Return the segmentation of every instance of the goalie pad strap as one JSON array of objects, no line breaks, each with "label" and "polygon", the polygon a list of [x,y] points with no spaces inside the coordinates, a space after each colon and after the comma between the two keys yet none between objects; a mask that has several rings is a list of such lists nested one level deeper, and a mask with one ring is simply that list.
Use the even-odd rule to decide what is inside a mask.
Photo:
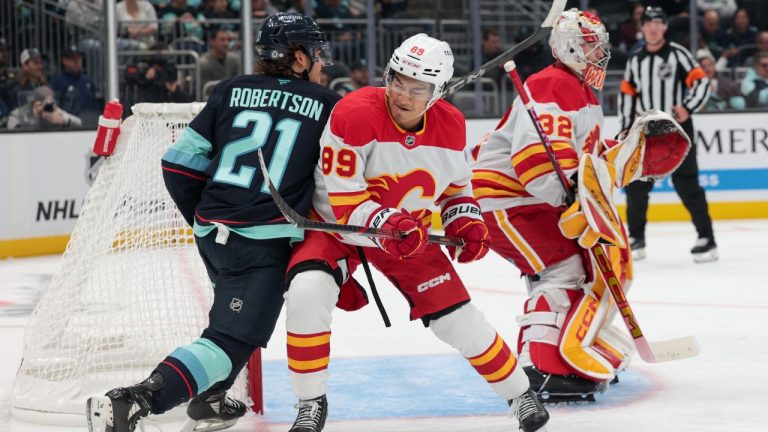
[{"label": "goalie pad strap", "polygon": [[562,315],[555,312],[530,312],[523,315],[517,316],[516,320],[519,326],[542,325],[557,326],[555,327],[561,328],[565,318]]}]

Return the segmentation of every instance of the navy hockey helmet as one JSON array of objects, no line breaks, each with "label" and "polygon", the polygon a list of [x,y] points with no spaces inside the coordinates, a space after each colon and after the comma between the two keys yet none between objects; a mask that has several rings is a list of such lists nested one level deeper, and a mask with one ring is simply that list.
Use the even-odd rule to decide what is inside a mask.
[{"label": "navy hockey helmet", "polygon": [[313,61],[321,61],[325,67],[332,64],[330,47],[326,35],[312,18],[293,12],[281,12],[269,16],[262,23],[257,35],[255,43],[259,58],[275,60],[286,56],[289,52],[290,44],[300,46]]},{"label": "navy hockey helmet", "polygon": [[642,15],[641,22],[644,23],[648,21],[659,21],[665,24],[667,23],[667,16],[664,10],[660,7],[648,6],[644,11]]}]

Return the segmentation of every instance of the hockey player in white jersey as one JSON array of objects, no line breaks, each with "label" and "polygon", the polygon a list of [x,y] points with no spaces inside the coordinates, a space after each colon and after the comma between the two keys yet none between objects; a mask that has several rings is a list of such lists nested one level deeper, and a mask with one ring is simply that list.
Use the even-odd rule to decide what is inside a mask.
[{"label": "hockey player in white jersey", "polygon": [[[474,195],[480,204],[493,241],[491,248],[517,266],[526,277],[529,297],[523,315],[518,318],[521,328],[518,349],[520,361],[531,380],[532,388],[549,401],[572,400],[592,400],[594,393],[606,387],[627,364],[633,349],[632,343],[624,333],[610,327],[612,300],[605,282],[593,269],[594,264],[584,250],[598,241],[594,233],[580,223],[575,230],[573,220],[585,221],[577,204],[567,211],[565,192],[525,107],[518,97],[497,128],[472,150],[472,162]],[[591,88],[602,89],[609,56],[608,34],[599,18],[589,13],[572,9],[563,13],[555,24],[549,40],[555,63],[528,78],[525,86],[556,156],[567,176],[575,180],[580,158],[585,154],[601,157],[615,143],[600,139],[603,120],[602,110]],[[631,279],[631,262],[626,249],[612,247],[612,262],[623,287],[628,289]],[[626,237],[619,218],[613,229],[621,240]]]},{"label": "hockey player in white jersey", "polygon": [[534,394],[511,349],[474,305],[448,256],[435,244],[426,243],[433,206],[440,208],[446,234],[464,240],[463,248],[448,247],[450,257],[462,263],[482,258],[488,252],[488,232],[470,188],[471,173],[465,157],[465,121],[462,114],[439,96],[453,73],[453,56],[448,44],[420,33],[404,41],[393,53],[385,73],[385,88],[366,87],[350,93],[335,106],[321,140],[321,158],[315,173],[316,189],[313,201],[314,217],[324,221],[398,230],[411,233],[402,239],[379,239],[308,230],[304,241],[294,249],[288,273],[289,288],[286,294],[288,366],[299,412],[290,432],[317,432],[323,429],[328,409],[326,394],[330,348],[332,311],[337,307],[347,310],[358,310],[368,302],[363,290],[351,276],[364,257],[390,279],[411,305],[410,320],[420,319],[440,339],[455,348],[508,404],[524,432],[542,431],[549,415]]}]

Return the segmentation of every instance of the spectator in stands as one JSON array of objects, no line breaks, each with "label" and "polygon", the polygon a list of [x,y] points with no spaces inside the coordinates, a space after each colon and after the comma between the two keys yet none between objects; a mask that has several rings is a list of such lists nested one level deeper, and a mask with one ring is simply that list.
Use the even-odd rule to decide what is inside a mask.
[{"label": "spectator in stands", "polygon": [[100,30],[103,13],[103,0],[69,0],[66,6],[65,19],[68,24],[75,26],[95,30]]},{"label": "spectator in stands", "polygon": [[755,50],[754,54],[745,60],[745,65],[754,65],[754,55],[760,52],[768,52],[768,31],[760,31],[756,37],[755,46]]},{"label": "spectator in stands", "polygon": [[719,58],[722,54],[724,50],[724,46],[726,42],[726,34],[720,27],[720,22],[721,18],[716,10],[709,10],[704,13],[701,20],[700,34],[704,42],[709,50],[715,58]]},{"label": "spectator in stands", "polygon": [[[146,67],[140,67],[136,72],[136,76],[130,77],[137,84],[138,102],[162,103],[166,102],[183,103],[191,102],[195,99],[184,91],[178,80],[178,71],[174,63],[170,62],[159,54],[150,59]],[[157,44],[151,48],[154,51],[162,51],[168,47],[162,44]]]},{"label": "spectator in stands", "polygon": [[408,0],[376,0],[375,5],[375,11],[379,14],[381,18],[391,18],[396,15],[402,13],[406,12],[408,8]]},{"label": "spectator in stands", "polygon": [[31,93],[34,89],[43,85],[47,85],[48,81],[43,71],[43,60],[40,51],[36,48],[27,48],[21,52],[20,57],[21,70],[16,77],[15,81],[7,86],[3,96],[3,99],[8,110],[11,110],[26,103]]},{"label": "spectator in stands", "polygon": [[764,108],[768,107],[768,52],[758,52],[754,57],[752,68],[749,69],[741,82],[741,91],[745,96],[747,107],[753,108],[757,107]]},{"label": "spectator in stands", "polygon": [[368,72],[368,68],[364,59],[356,62],[350,67],[348,72],[349,80],[338,85],[333,90],[343,96],[360,88],[367,86],[369,81]]},{"label": "spectator in stands", "polygon": [[79,117],[73,115],[56,106],[53,90],[49,87],[44,85],[35,89],[32,93],[32,97],[30,101],[12,111],[8,120],[8,129],[24,128],[29,129],[41,129],[71,127],[80,127],[82,123]]},{"label": "spectator in stands", "polygon": [[288,12],[292,12],[302,14],[306,13],[305,12],[305,0],[291,0],[288,2],[289,6],[286,11]]},{"label": "spectator in stands", "polygon": [[644,10],[644,5],[640,2],[634,2],[631,7],[631,14],[630,18],[620,24],[618,31],[618,48],[623,51],[629,53],[634,51],[633,49],[643,40],[640,28],[642,15]]},{"label": "spectator in stands", "polygon": [[99,105],[96,99],[95,92],[96,88],[92,78],[83,72],[83,54],[78,50],[76,46],[71,46],[64,49],[62,53],[61,62],[63,70],[55,75],[51,81],[51,87],[55,93],[58,106],[65,111],[77,116],[82,117],[84,112],[88,112],[92,115],[99,111]]},{"label": "spectator in stands", "polygon": [[707,111],[715,111],[727,109],[744,109],[746,105],[745,99],[740,90],[738,83],[731,79],[728,73],[718,72],[716,69],[716,62],[714,57],[710,51],[706,49],[699,49],[696,54],[697,61],[709,79],[709,84],[711,88],[710,96],[703,109]]},{"label": "spectator in stands", "polygon": [[699,11],[706,11],[704,12],[712,11],[716,12],[719,17],[726,20],[730,19],[734,14],[738,8],[736,0],[697,0],[697,6]]},{"label": "spectator in stands", "polygon": [[6,40],[0,37],[0,128],[4,128],[10,111],[2,97],[7,86],[15,82],[15,75],[10,68],[10,54]]},{"label": "spectator in stands", "polygon": [[14,81],[15,75],[10,67],[10,52],[9,47],[5,38],[0,37],[0,94],[2,94],[3,89],[12,82]]},{"label": "spectator in stands", "polygon": [[241,72],[241,64],[239,56],[233,53],[229,52],[230,38],[229,32],[224,29],[219,29],[213,31],[209,37],[209,50],[200,57],[199,61],[201,86],[212,81],[218,81],[239,75]]},{"label": "spectator in stands", "polygon": [[754,53],[754,46],[758,30],[756,27],[750,25],[750,20],[749,15],[745,8],[739,8],[734,15],[732,27],[727,30],[725,38],[725,49],[721,56],[728,60],[727,67],[735,67],[745,65],[745,60]]},{"label": "spectator in stands", "polygon": [[[482,56],[481,63],[484,64],[495,58],[503,52],[501,38],[498,31],[494,28],[488,28],[483,31],[482,38]],[[498,84],[500,84],[502,80],[506,79],[506,74],[503,68],[503,64],[498,67],[486,72],[485,77],[493,79]],[[471,65],[470,69],[475,70],[475,65]]]},{"label": "spectator in stands", "polygon": [[266,17],[278,12],[278,10],[273,6],[269,0],[252,0],[252,16],[255,20],[259,21]]},{"label": "spectator in stands", "polygon": [[[177,41],[181,39],[194,38],[202,43],[203,39],[203,29],[197,18],[195,9],[188,4],[188,0],[171,0],[170,5],[166,7],[160,17],[163,22],[163,32],[169,41]],[[182,46],[181,49],[194,49],[194,46]]]},{"label": "spectator in stands", "polygon": [[[230,8],[229,0],[208,0],[204,9],[200,15],[199,13],[199,18],[204,21],[206,32],[210,37],[215,30],[222,29],[229,31],[230,35],[233,39],[239,39],[239,31],[240,29],[238,13]],[[230,20],[233,22],[222,22],[219,20]]]},{"label": "spectator in stands", "polygon": [[154,44],[158,34],[157,14],[152,4],[146,0],[122,0],[116,4],[116,14],[119,25],[118,35],[141,42],[143,49]]}]

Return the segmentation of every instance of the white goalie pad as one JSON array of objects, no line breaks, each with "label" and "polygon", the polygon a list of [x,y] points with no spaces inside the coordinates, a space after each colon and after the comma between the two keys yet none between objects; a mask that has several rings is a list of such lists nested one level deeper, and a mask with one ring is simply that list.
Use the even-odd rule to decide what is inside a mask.
[{"label": "white goalie pad", "polygon": [[690,149],[691,143],[687,135],[679,124],[669,114],[656,110],[649,110],[639,115],[627,134],[618,145],[605,152],[605,158],[617,168],[616,185],[622,187],[636,180],[658,180],[674,172],[684,159]]}]

